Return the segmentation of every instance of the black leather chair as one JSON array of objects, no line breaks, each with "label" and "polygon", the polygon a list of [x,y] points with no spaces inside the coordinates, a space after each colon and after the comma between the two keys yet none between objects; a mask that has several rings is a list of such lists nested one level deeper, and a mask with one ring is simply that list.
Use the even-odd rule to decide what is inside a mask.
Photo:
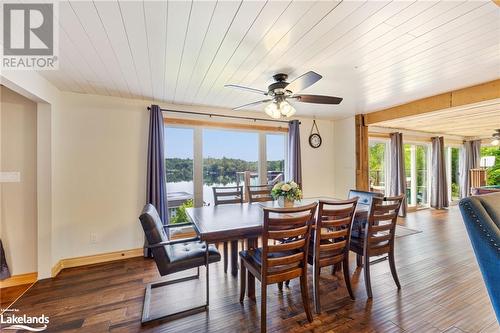
[{"label": "black leather chair", "polygon": [[[148,284],[146,288],[141,322],[144,324],[155,320],[166,319],[173,316],[177,317],[194,313],[206,310],[209,304],[209,264],[220,261],[221,257],[215,246],[211,245],[207,247],[205,243],[200,241],[199,238],[193,238],[174,240],[169,240],[168,230],[177,227],[192,226],[192,223],[183,223],[164,226],[154,206],[148,203],[144,208],[139,218],[148,243],[147,248],[151,249],[157,268],[161,276],[163,276],[190,269],[197,268],[197,274],[195,275],[169,281],[165,281]],[[150,316],[151,289],[199,278],[199,267],[204,265],[206,266],[206,303],[200,306],[173,313],[155,316]]]}]

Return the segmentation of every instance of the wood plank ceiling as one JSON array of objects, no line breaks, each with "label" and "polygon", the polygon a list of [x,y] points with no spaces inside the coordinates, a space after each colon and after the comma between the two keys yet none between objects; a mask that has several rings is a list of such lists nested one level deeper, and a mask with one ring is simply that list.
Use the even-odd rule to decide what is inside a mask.
[{"label": "wood plank ceiling", "polygon": [[444,92],[500,78],[500,8],[490,0],[479,1],[195,1],[80,1],[60,2],[59,9],[60,70],[39,72],[62,90],[191,105],[203,105],[229,108],[261,99],[259,95],[223,88],[224,83],[234,83],[265,89],[274,73],[285,72],[292,78],[310,70],[320,73],[325,78],[303,92],[345,97],[339,106],[325,106],[295,103],[299,114],[330,118],[340,118],[359,113],[369,112]]},{"label": "wood plank ceiling", "polygon": [[403,129],[434,133],[439,133],[451,135],[456,135],[464,137],[485,138],[490,138],[495,130],[500,128],[500,99],[478,103],[465,106],[452,108],[418,115],[380,122],[375,124],[376,126],[399,129]]}]

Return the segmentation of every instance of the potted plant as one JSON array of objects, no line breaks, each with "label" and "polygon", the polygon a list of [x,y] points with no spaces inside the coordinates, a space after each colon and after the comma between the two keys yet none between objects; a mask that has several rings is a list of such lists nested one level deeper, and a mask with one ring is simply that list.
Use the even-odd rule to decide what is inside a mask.
[{"label": "potted plant", "polygon": [[287,182],[280,182],[275,184],[271,192],[273,199],[278,201],[278,205],[282,207],[293,207],[294,201],[302,198],[302,193],[297,183],[293,181]]}]

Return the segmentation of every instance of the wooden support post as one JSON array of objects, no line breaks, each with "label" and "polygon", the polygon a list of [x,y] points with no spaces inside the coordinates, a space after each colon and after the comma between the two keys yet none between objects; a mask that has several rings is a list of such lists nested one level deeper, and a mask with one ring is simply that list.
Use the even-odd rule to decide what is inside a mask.
[{"label": "wooden support post", "polygon": [[365,115],[359,114],[355,116],[356,146],[356,189],[369,191],[368,161],[368,127],[365,123]]}]

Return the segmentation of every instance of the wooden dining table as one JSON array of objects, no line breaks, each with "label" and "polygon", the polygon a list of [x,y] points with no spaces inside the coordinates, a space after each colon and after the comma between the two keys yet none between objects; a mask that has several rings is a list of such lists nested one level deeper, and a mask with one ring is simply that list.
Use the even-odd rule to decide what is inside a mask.
[{"label": "wooden dining table", "polygon": [[[186,211],[189,219],[194,225],[195,230],[201,240],[208,243],[231,242],[231,274],[236,277],[238,273],[238,241],[242,240],[246,240],[246,248],[252,248],[257,246],[257,239],[262,234],[263,216],[263,207],[279,207],[276,201],[270,201],[268,202],[260,202],[199,207],[195,208],[187,208]],[[316,197],[299,200],[295,202],[295,206],[307,205],[313,202],[317,202],[322,199],[327,200],[338,200],[338,199],[326,197]],[[248,296],[253,299],[255,298],[255,279],[249,277],[248,284]],[[356,212],[356,218],[361,218],[366,217],[368,206],[364,205],[358,205]]]}]

